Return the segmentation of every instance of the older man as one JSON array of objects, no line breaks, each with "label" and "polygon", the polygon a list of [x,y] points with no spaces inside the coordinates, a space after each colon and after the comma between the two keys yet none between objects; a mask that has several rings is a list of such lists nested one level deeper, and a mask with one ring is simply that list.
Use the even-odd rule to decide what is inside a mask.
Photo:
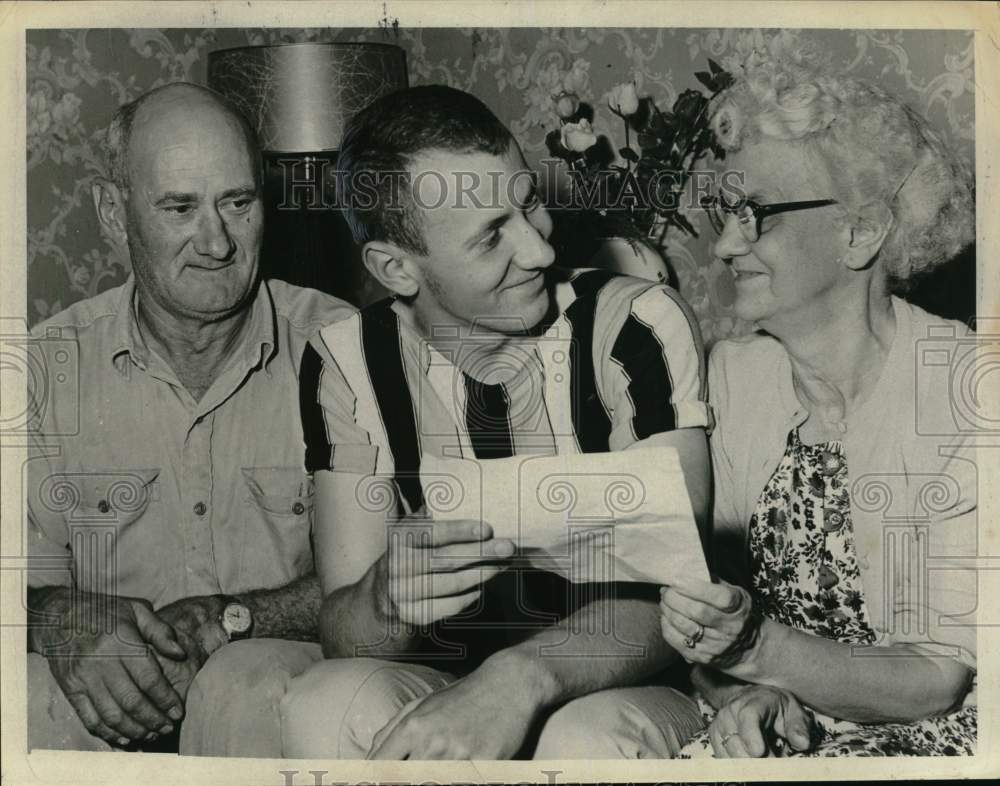
[{"label": "older man", "polygon": [[[260,642],[246,642],[224,651],[205,672],[238,670],[245,659],[265,660],[287,671],[289,688],[282,699],[282,755],[313,758],[457,759],[670,757],[702,723],[695,702],[656,678],[675,656],[660,636],[655,586],[607,583],[570,586],[559,577],[518,563],[513,541],[494,537],[488,523],[425,520],[420,472],[423,456],[488,461],[512,456],[603,452],[653,446],[673,447],[678,452],[696,516],[703,519],[708,497],[708,458],[704,428],[709,424],[698,326],[675,292],[647,281],[592,270],[575,276],[553,269],[552,224],[519,148],[509,130],[475,97],[441,85],[404,90],[377,101],[350,122],[339,159],[349,217],[369,272],[396,296],[322,330],[304,354],[301,377],[307,468],[315,473],[317,492],[317,563],[325,594],[320,630],[325,659],[297,676]],[[416,539],[395,538],[386,516],[416,518]],[[192,707],[194,727],[232,724],[226,716]],[[200,752],[227,753],[235,748],[201,747]]]},{"label": "older man", "polygon": [[125,284],[69,308],[35,330],[40,352],[62,351],[78,355],[79,385],[75,390],[52,384],[44,424],[39,424],[28,472],[29,610],[29,746],[96,750],[145,742],[173,731],[184,716],[187,688],[208,656],[231,640],[252,637],[314,639],[320,595],[311,552],[312,491],[302,467],[302,435],[297,402],[297,372],[306,341],[320,327],[353,311],[335,298],[275,281],[260,282],[258,261],[262,232],[260,157],[252,129],[220,96],[202,87],[180,83],[153,90],[117,111],[108,132],[110,178],[96,181],[93,192],[98,219],[109,240],[131,259],[133,274]]}]

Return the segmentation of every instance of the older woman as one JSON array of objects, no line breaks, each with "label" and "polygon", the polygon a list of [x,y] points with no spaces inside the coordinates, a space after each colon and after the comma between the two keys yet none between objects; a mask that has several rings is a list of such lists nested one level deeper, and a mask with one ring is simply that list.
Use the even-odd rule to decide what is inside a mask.
[{"label": "older woman", "polygon": [[975,205],[967,176],[920,117],[877,87],[827,73],[802,56],[781,62],[754,55],[714,106],[713,129],[726,154],[726,168],[745,176],[743,197],[721,192],[708,206],[720,235],[714,250],[734,270],[737,314],[760,328],[756,335],[717,344],[710,360],[709,385],[717,422],[712,438],[715,484],[716,565],[733,583],[680,584],[662,589],[663,637],[691,662],[712,723],[686,750],[731,757],[807,751],[825,755],[972,755],[976,741],[975,676],[975,575],[961,559],[976,555],[975,470],[950,419],[951,403],[947,363],[969,344],[962,325],[932,316],[896,296],[913,278],[952,257],[972,239]]}]

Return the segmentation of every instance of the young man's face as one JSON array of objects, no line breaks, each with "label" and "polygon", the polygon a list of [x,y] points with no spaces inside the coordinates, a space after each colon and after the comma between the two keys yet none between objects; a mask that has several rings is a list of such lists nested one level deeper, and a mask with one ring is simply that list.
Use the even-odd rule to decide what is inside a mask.
[{"label": "young man's face", "polygon": [[[514,335],[537,326],[549,309],[549,295],[543,271],[554,262],[554,251],[547,241],[552,229],[552,220],[538,198],[535,175],[528,168],[517,145],[513,143],[505,155],[497,156],[488,153],[433,150],[416,156],[410,167],[427,255],[411,255],[420,276],[419,289],[413,304],[418,320],[427,332],[440,327],[468,327],[475,324],[477,331]],[[442,175],[420,176],[421,171]]]}]

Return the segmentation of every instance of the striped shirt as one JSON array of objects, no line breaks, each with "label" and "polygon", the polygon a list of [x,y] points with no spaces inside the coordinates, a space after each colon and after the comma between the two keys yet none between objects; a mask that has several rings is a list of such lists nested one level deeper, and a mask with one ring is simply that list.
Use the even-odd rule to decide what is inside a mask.
[{"label": "striped shirt", "polygon": [[[702,346],[694,317],[672,289],[648,281],[590,270],[573,276],[558,271],[552,277],[556,317],[535,336],[486,351],[474,334],[446,355],[410,328],[406,304],[387,300],[322,330],[305,351],[299,376],[307,472],[328,471],[393,476],[402,508],[414,512],[424,503],[419,474],[421,455],[482,460],[529,454],[542,455],[619,450],[660,432],[709,425]],[[521,565],[490,579],[480,602],[458,616],[440,621],[422,657],[454,673],[467,673],[490,654],[548,626],[593,599],[593,588]]]},{"label": "striped shirt", "polygon": [[[639,279],[595,270],[567,274],[559,270],[553,289],[558,315],[539,336],[508,344],[482,361],[475,335],[447,356],[409,327],[405,303],[386,301],[323,329],[304,354],[300,390],[308,472],[326,470],[395,475],[406,503],[418,506],[419,484],[414,482],[421,454],[482,459],[514,455],[621,450],[652,435],[680,428],[708,427],[710,418],[706,397],[704,359],[698,326],[688,307],[671,288]],[[503,383],[487,384],[491,372],[507,377]]]}]

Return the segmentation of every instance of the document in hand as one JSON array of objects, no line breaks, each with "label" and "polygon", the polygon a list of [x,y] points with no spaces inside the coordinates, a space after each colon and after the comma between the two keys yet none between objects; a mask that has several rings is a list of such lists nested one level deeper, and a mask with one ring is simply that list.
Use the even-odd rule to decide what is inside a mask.
[{"label": "document in hand", "polygon": [[421,478],[427,510],[435,520],[482,520],[492,525],[495,538],[511,538],[535,567],[559,574],[574,582],[632,581],[671,584],[680,576],[709,580],[709,576],[677,452],[673,447],[656,447],[613,452],[536,457],[524,456],[490,460],[446,459],[424,454],[421,463]]}]

